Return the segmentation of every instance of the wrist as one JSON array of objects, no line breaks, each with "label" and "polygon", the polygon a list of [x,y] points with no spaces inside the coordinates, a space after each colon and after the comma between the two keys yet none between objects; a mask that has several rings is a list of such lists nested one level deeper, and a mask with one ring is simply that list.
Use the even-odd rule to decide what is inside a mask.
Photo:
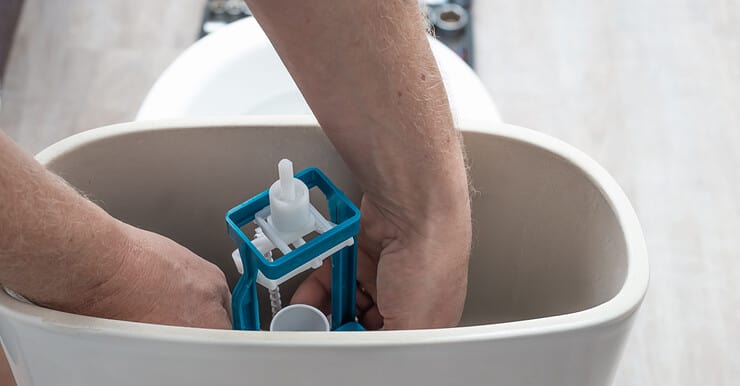
[{"label": "wrist", "polygon": [[388,220],[393,223],[396,233],[405,234],[412,232],[425,237],[437,236],[440,231],[448,233],[450,237],[470,237],[471,217],[470,198],[467,175],[464,167],[460,166],[454,173],[448,173],[444,176],[432,179],[424,178],[421,173],[410,173],[404,176],[399,175],[400,171],[395,171],[397,179],[405,181],[392,187],[374,186],[374,189],[365,192],[365,195]]},{"label": "wrist", "polygon": [[128,244],[127,225],[117,220],[95,205],[88,202],[90,206],[84,231],[78,230],[71,230],[75,235],[73,242],[68,245],[64,253],[54,265],[64,265],[64,267],[45,271],[54,276],[47,279],[43,292],[32,295],[32,300],[45,306],[70,312],[77,313],[109,295],[108,284],[119,274],[124,262]]}]

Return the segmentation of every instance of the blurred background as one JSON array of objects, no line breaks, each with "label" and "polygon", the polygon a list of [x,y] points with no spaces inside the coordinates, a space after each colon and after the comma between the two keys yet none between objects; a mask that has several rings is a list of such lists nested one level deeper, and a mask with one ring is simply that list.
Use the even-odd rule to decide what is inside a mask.
[{"label": "blurred background", "polygon": [[[451,35],[455,51],[471,63],[497,105],[503,121],[551,134],[585,151],[614,175],[633,203],[644,228],[651,262],[651,286],[615,378],[615,385],[734,385],[740,380],[740,167],[740,1],[640,0],[483,0],[461,2],[471,17],[463,35]],[[214,8],[204,0],[0,0],[0,127],[31,153],[74,133],[113,123],[133,120],[149,89],[168,64],[202,35],[241,15]]]}]

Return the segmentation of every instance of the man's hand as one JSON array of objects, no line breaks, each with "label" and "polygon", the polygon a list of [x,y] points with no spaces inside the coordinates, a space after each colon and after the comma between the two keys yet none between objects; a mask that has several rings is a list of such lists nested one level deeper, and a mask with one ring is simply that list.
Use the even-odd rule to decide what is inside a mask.
[{"label": "man's hand", "polygon": [[[455,326],[459,322],[466,293],[470,232],[469,210],[461,206],[457,218],[450,216],[434,219],[418,217],[415,224],[407,223],[401,224],[397,217],[383,209],[369,197],[364,196],[361,207],[362,217],[361,232],[359,238],[357,312],[360,321],[367,329],[399,329],[444,327]],[[312,304],[329,314],[331,303],[331,277],[330,264],[325,264],[301,285],[292,299],[293,303]]]},{"label": "man's hand", "polygon": [[223,274],[216,267],[169,239],[122,223],[82,196],[60,178],[46,170],[0,131],[0,283],[38,304],[65,311],[124,320],[199,327],[230,328],[230,294]]},{"label": "man's hand", "polygon": [[[230,304],[230,292],[223,273],[214,265],[201,258],[182,246],[163,236],[126,225],[121,223],[123,238],[114,273],[106,280],[80,296],[52,306],[76,313],[114,319],[183,326],[226,329],[231,329]],[[100,253],[116,253],[116,251],[107,250]]]}]

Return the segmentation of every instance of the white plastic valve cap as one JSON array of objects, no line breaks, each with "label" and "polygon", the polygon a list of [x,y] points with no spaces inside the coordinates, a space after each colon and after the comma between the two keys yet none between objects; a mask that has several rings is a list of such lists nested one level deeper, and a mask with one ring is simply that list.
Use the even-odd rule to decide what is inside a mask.
[{"label": "white plastic valve cap", "polygon": [[330,331],[330,324],[328,318],[318,309],[312,306],[304,304],[293,304],[282,309],[274,315],[270,327],[270,331]]},{"label": "white plastic valve cap", "polygon": [[279,180],[272,184],[269,190],[271,221],[272,225],[279,231],[285,233],[300,232],[312,229],[314,220],[310,211],[309,192],[307,186],[300,180],[293,177],[293,169],[292,162],[286,159],[282,159],[278,164]]}]

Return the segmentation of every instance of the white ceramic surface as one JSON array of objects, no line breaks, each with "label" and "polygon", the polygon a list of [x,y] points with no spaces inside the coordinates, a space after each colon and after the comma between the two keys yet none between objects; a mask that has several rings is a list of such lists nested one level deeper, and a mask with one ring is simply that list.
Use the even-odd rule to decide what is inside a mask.
[{"label": "white ceramic surface", "polygon": [[[73,315],[26,304],[0,292],[0,337],[20,385],[420,385],[518,385],[588,386],[609,385],[631,324],[649,283],[647,257],[640,226],[628,200],[612,178],[585,154],[555,139],[530,130],[500,124],[461,122],[471,164],[471,175],[479,193],[474,196],[475,238],[463,327],[417,331],[348,332],[262,332],[222,331],[142,324]],[[312,119],[305,117],[251,117],[234,119],[130,123],[102,128],[76,135],[49,147],[36,157],[123,220],[167,235],[221,266],[233,284],[236,275],[229,255],[234,246],[225,233],[224,212],[273,183],[275,163],[288,155],[297,167],[318,166],[354,200],[360,195],[348,170]],[[282,287],[288,297],[291,290],[287,284]]]},{"label": "white ceramic surface", "polygon": [[[222,28],[198,41],[178,57],[163,73],[152,88],[141,106],[136,119],[141,120],[230,115],[311,114],[310,109],[264,33],[254,18],[246,18]],[[499,121],[499,113],[491,98],[478,77],[467,64],[446,47],[435,39],[430,38],[430,44],[443,76],[455,118]]]}]

